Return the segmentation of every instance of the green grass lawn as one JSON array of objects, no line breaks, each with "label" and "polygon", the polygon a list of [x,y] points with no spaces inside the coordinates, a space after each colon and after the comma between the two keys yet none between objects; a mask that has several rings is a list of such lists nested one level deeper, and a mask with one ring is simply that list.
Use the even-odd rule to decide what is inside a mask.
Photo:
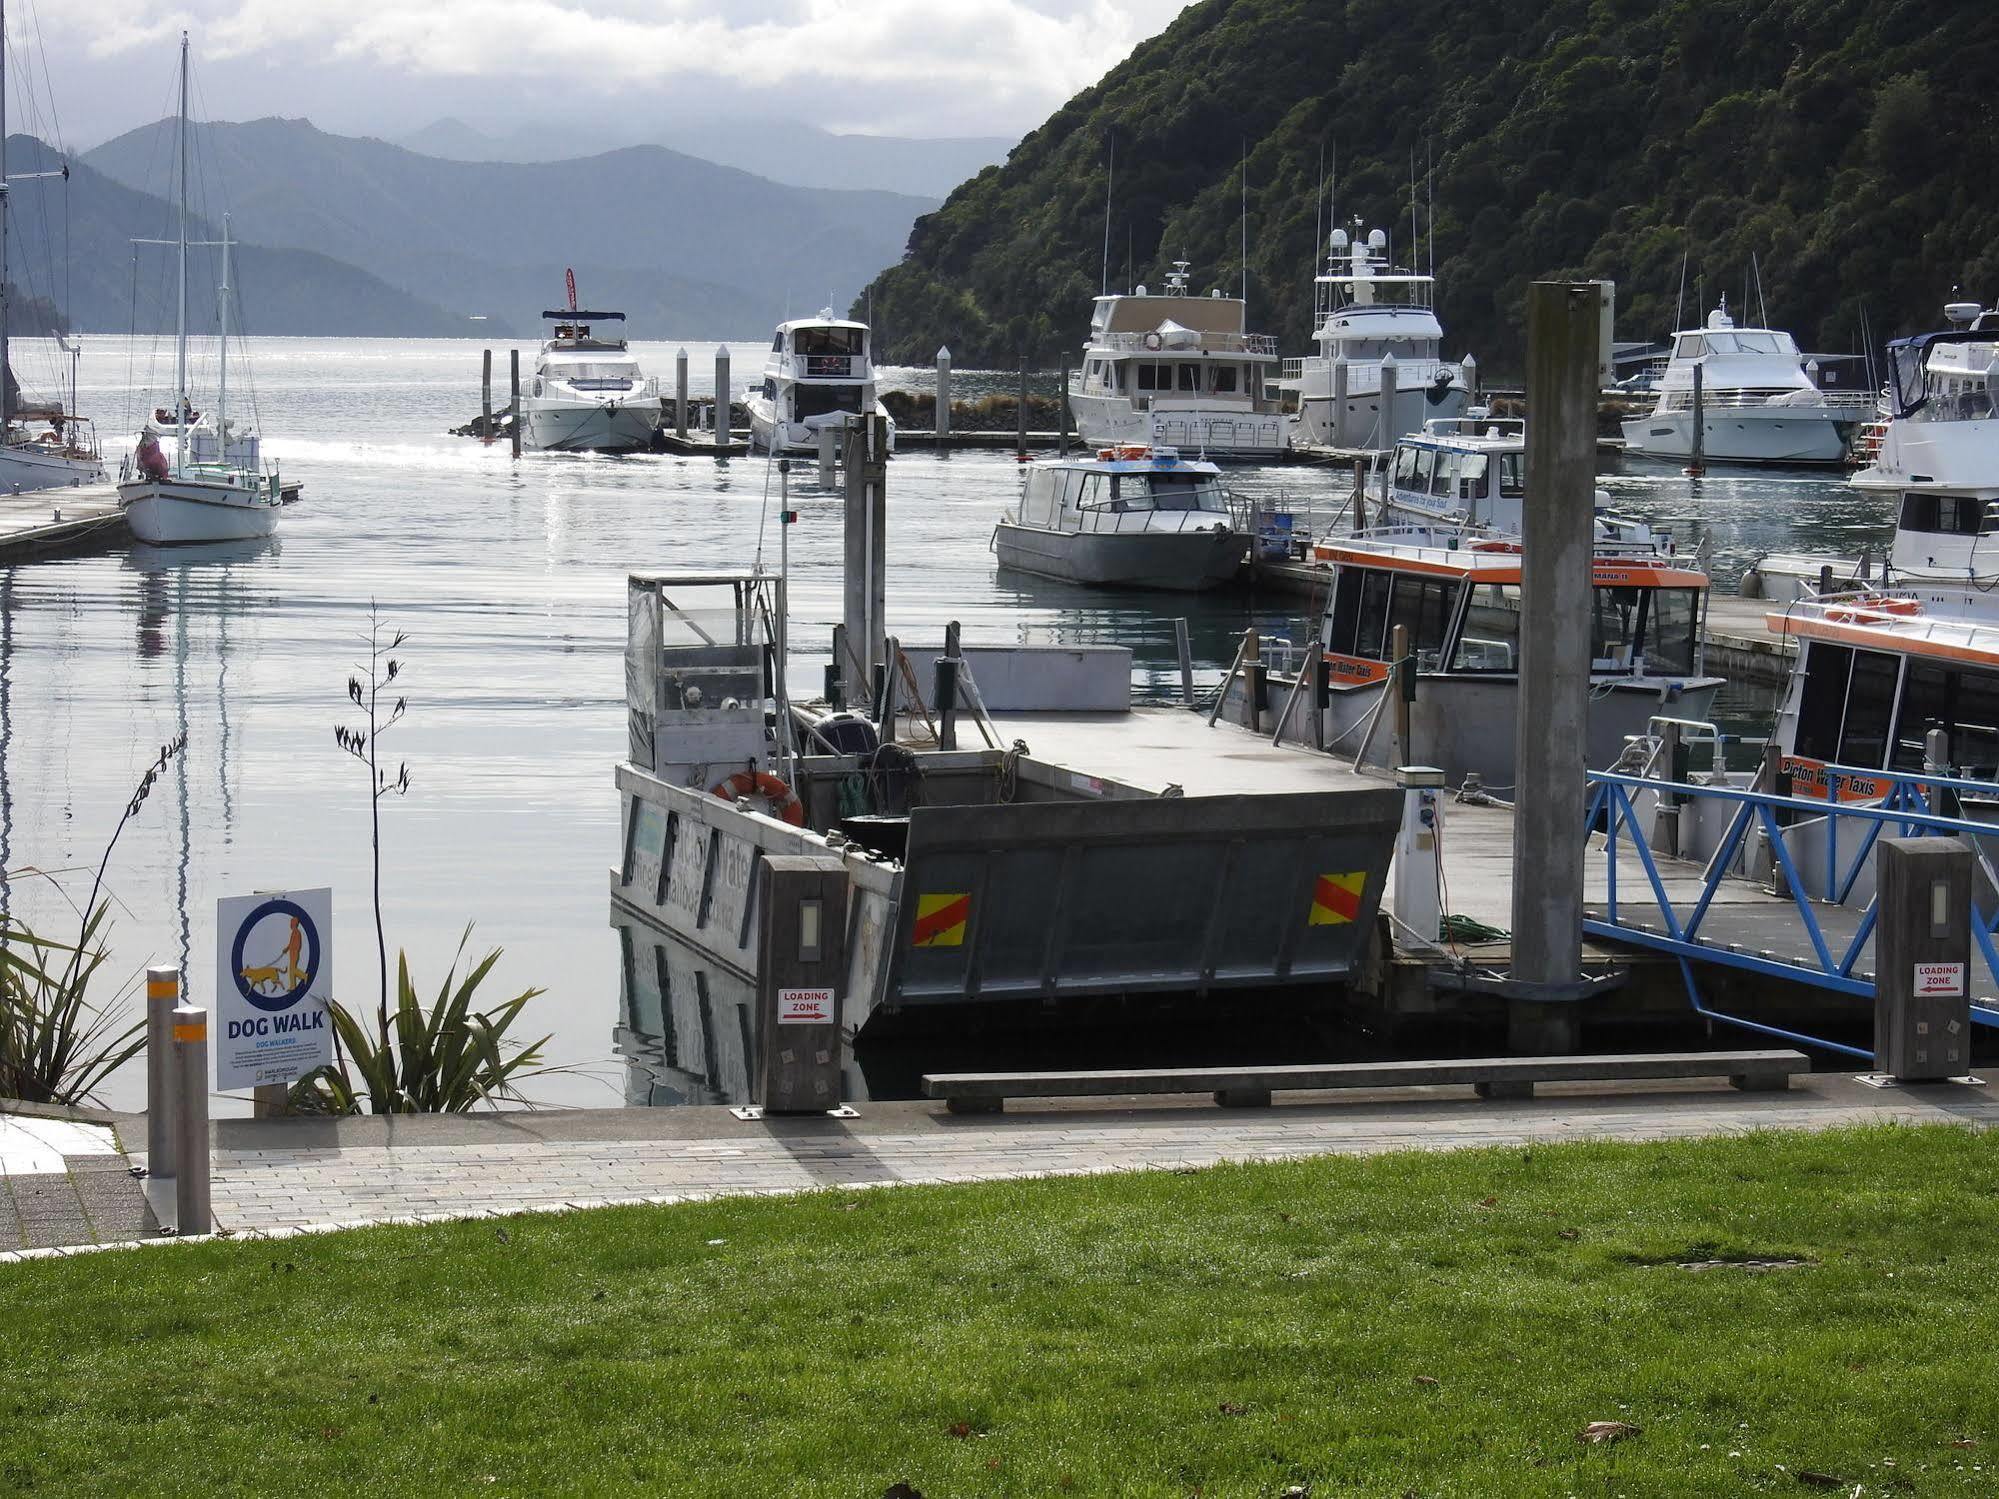
[{"label": "green grass lawn", "polygon": [[[0,1494],[175,1493],[878,1495],[901,1482],[928,1496],[1093,1494],[1536,1495],[1999,1494],[1999,1139],[1957,1128],[1895,1128],[1649,1145],[1580,1144],[952,1188],[910,1188],[361,1231],[269,1244],[181,1246],[0,1267]],[[1614,1444],[1579,1440],[1594,1420],[1640,1428]],[[1803,1262],[1782,1268],[1683,1265],[1749,1259]]]}]

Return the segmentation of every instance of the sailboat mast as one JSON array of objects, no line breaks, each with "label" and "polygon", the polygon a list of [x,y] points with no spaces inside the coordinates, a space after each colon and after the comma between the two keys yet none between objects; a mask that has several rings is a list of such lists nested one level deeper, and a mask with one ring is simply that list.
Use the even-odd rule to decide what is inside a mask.
[{"label": "sailboat mast", "polygon": [[226,467],[228,460],[228,430],[226,414],[227,374],[227,357],[229,330],[230,265],[230,215],[224,212],[221,244],[221,274],[219,317],[220,344],[219,348],[218,391],[215,416],[220,446],[220,459]]},{"label": "sailboat mast", "polygon": [[183,32],[181,43],[179,109],[177,129],[179,188],[178,197],[178,265],[176,391],[176,442],[174,470],[178,474],[184,466],[189,406],[187,379],[187,325],[186,310],[188,231],[187,222],[188,185],[188,97],[189,45],[187,32]]}]

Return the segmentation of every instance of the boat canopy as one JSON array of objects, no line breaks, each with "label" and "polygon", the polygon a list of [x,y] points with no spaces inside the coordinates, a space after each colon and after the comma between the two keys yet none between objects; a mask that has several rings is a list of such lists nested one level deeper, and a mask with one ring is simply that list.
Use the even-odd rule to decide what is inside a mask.
[{"label": "boat canopy", "polygon": [[607,321],[624,321],[626,316],[623,312],[580,310],[544,310],[540,316],[545,320],[582,322]]},{"label": "boat canopy", "polygon": [[[1887,350],[1891,375],[1892,415],[1899,418],[1913,415],[1926,407],[1934,394],[1928,364],[1931,353],[1938,347],[1966,344],[1999,345],[1999,328],[1981,328],[1975,322],[1972,327],[1932,332],[1891,341]],[[1983,324],[1991,313],[1977,320]]]}]

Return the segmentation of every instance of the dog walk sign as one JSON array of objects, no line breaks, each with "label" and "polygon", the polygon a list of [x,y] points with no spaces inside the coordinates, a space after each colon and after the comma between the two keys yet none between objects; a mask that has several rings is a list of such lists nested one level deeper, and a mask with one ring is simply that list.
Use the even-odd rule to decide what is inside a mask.
[{"label": "dog walk sign", "polygon": [[331,996],[331,889],[318,889],[221,898],[217,906],[216,1022],[213,1033],[217,1092],[290,1083],[333,1060],[332,1021],[326,1005]]}]

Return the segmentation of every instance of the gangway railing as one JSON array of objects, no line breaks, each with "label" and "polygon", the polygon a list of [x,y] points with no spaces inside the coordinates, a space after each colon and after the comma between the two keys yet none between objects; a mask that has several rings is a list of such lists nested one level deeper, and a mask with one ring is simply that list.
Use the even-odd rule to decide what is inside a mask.
[{"label": "gangway railing", "polygon": [[[1969,844],[1984,879],[1974,881],[1969,924],[1976,953],[1971,1018],[1977,1024],[1999,1028],[1999,903],[1981,910],[1980,891],[1999,887],[1984,840],[1999,839],[1999,825],[1966,818],[1946,809],[1958,797],[1994,798],[1994,783],[1830,765],[1817,773],[1827,793],[1824,799],[1716,783],[1683,782],[1609,772],[1589,772],[1586,861],[1601,856],[1604,896],[1584,917],[1586,935],[1664,952],[1677,959],[1694,1012],[1741,1028],[1873,1061],[1869,1050],[1714,1010],[1703,1001],[1694,967],[1698,962],[1734,968],[1871,1001],[1876,996],[1873,971],[1861,965],[1876,932],[1875,896],[1853,905],[1879,836],[1957,838]],[[1728,886],[1769,888],[1738,871],[1761,866],[1759,840],[1776,887],[1760,910],[1795,911],[1795,941],[1790,951],[1710,935],[1719,897]],[[1722,836],[1702,865],[1661,856],[1651,848],[1646,821],[1658,808],[1641,805],[1652,797],[1670,798],[1669,807],[1700,801],[1734,806]],[[1619,857],[1626,842],[1642,873],[1635,900]]]}]

